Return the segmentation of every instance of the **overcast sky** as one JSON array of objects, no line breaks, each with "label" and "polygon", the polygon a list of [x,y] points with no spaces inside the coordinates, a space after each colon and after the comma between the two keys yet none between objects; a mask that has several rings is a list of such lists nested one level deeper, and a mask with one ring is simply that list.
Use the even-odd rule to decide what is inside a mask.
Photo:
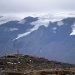
[{"label": "overcast sky", "polygon": [[0,13],[18,13],[31,12],[51,12],[54,11],[52,12],[61,11],[75,11],[75,0],[0,0]]}]

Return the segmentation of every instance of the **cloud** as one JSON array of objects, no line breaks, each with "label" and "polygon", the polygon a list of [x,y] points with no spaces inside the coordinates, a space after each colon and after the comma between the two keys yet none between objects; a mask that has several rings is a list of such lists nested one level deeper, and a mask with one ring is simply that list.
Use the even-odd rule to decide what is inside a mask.
[{"label": "cloud", "polygon": [[69,11],[75,11],[75,0],[0,0],[0,13],[16,13],[29,12],[38,12],[38,11],[42,12],[49,11],[54,11],[52,12],[57,11],[64,11],[62,10]]},{"label": "cloud", "polygon": [[0,25],[1,25],[10,21],[14,21],[18,20],[19,22],[20,19],[16,17],[6,16],[2,16],[0,19]]},{"label": "cloud", "polygon": [[43,26],[48,27],[50,20],[49,18],[41,17],[36,21],[31,23],[33,25],[40,26],[45,25]]}]

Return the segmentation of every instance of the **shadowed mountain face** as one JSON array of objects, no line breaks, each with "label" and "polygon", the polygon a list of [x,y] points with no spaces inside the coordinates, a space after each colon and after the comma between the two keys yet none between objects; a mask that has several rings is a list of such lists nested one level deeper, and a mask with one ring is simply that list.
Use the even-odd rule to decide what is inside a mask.
[{"label": "shadowed mountain face", "polygon": [[43,56],[51,60],[56,60],[65,62],[74,63],[75,65],[75,59],[74,61],[75,53],[75,37],[73,34],[71,37],[70,33],[71,34],[73,30],[72,31],[72,26],[73,26],[75,22],[75,18],[67,18],[63,19],[60,23],[59,21],[53,22],[50,21],[48,27],[46,27],[43,25],[42,25],[37,29],[25,36],[18,38],[20,39],[13,40],[20,34],[22,34],[28,32],[33,28],[34,28],[34,24],[33,26],[32,23],[38,21],[38,18],[28,17],[26,18],[25,19],[24,17],[23,22],[15,21],[11,21],[0,26],[0,55],[5,55],[3,54],[7,53],[5,54],[14,53],[17,51],[15,50],[20,50],[20,53],[26,54],[30,54],[38,56]]}]

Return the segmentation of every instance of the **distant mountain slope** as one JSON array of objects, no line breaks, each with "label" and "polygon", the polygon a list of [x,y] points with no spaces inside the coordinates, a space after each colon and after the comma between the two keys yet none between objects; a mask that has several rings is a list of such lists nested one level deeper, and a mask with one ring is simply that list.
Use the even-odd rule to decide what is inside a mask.
[{"label": "distant mountain slope", "polygon": [[18,51],[19,49],[20,53],[26,54],[30,54],[38,56],[42,56],[52,60],[56,60],[70,63],[74,63],[75,65],[75,59],[74,61],[75,53],[75,18],[73,17],[69,17],[59,20],[51,21],[50,18],[46,17],[47,18],[41,17],[43,18],[35,17],[31,17],[29,16],[25,18],[20,21],[17,20],[13,21],[9,21],[1,25],[0,26],[0,55],[11,54],[12,52],[12,54],[16,52],[17,49]]}]

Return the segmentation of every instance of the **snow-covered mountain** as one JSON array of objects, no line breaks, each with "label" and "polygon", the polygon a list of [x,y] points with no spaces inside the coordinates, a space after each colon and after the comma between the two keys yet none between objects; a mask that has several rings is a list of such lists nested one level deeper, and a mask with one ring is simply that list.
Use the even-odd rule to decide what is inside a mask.
[{"label": "snow-covered mountain", "polygon": [[51,60],[55,60],[67,62],[71,63],[75,63],[75,57],[74,59],[75,55],[75,15],[67,15],[66,13],[65,17],[62,13],[62,15],[56,14],[54,16],[49,14],[45,14],[47,15],[39,16],[28,16],[23,19],[13,18],[15,17],[10,18],[12,17],[7,17],[1,16],[0,19],[0,55],[2,55],[14,53],[15,53],[17,49],[18,51],[19,49],[20,53],[26,54],[30,54],[38,56],[43,56]]}]

